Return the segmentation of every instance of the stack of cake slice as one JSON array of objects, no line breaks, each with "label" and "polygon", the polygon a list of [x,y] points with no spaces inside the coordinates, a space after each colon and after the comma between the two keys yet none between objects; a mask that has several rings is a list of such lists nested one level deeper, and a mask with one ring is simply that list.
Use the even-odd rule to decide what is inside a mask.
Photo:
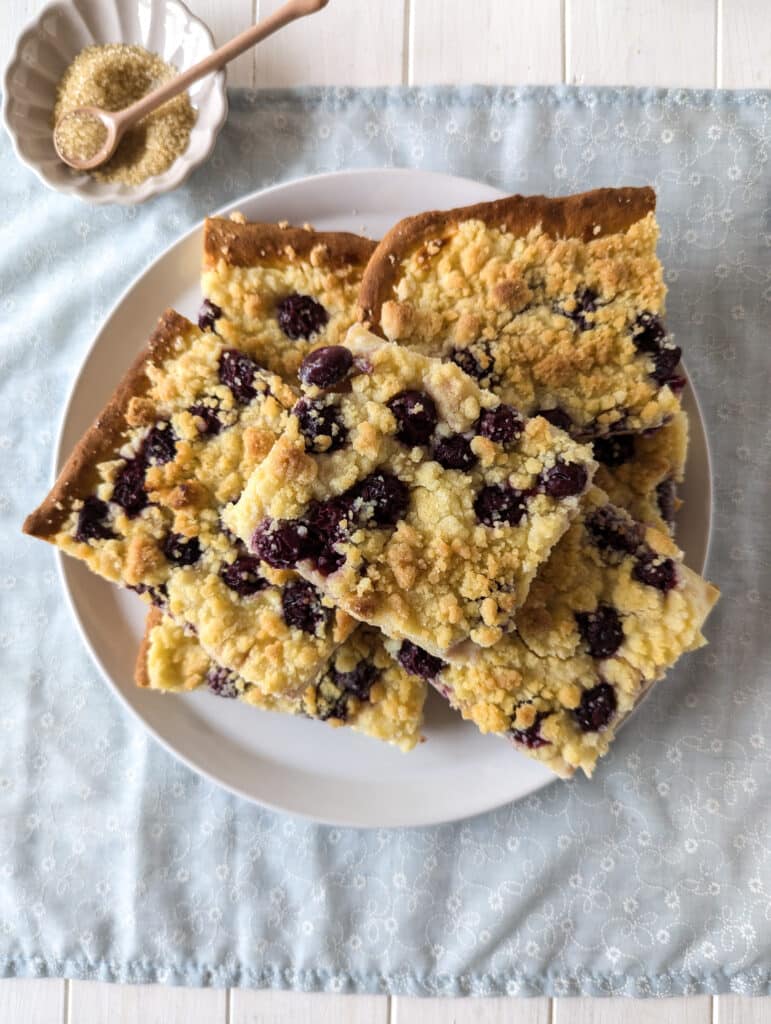
[{"label": "stack of cake slice", "polygon": [[426,685],[431,683],[480,730],[503,735],[561,775],[592,768],[633,706],[682,654],[704,643],[700,630],[718,591],[685,567],[670,534],[685,462],[688,423],[680,407],[679,351],[663,328],[663,287],[651,190],[623,188],[556,200],[519,197],[443,214],[427,214],[398,224],[378,246],[352,235],[217,219],[206,222],[199,327],[170,310],[24,529],[84,560],[96,573],[139,592],[152,606],[135,674],[140,685],[164,691],[208,690],[264,709],[322,719],[410,749],[420,740]]}]

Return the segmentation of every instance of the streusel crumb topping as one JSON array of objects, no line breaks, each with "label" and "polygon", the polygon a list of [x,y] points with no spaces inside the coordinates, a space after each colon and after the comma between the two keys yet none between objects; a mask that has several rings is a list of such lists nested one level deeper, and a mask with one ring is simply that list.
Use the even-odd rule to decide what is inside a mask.
[{"label": "streusel crumb topping", "polygon": [[[300,371],[308,383],[306,396],[296,405],[284,434],[252,477],[238,503],[225,516],[228,526],[270,564],[294,568],[353,616],[378,626],[391,636],[409,639],[437,653],[445,653],[467,639],[486,647],[498,640],[522,603],[534,573],[567,528],[595,468],[589,450],[541,418],[529,420],[482,389],[456,366],[381,342],[359,326],[350,330],[345,349],[325,349]],[[314,380],[331,381],[320,388]]]},{"label": "streusel crumb topping", "polygon": [[452,359],[507,402],[515,404],[528,416],[540,410],[554,414],[577,436],[601,436],[611,432],[643,430],[658,426],[678,411],[681,382],[675,371],[680,356],[663,327],[665,288],[656,250],[658,229],[652,212],[622,232],[592,239],[552,237],[536,226],[524,236],[474,220],[463,221],[434,244],[423,244],[403,258],[392,297],[383,303],[379,325],[388,339],[432,355]]},{"label": "streusel crumb topping", "polygon": [[387,642],[388,650],[406,669],[436,686],[464,716],[484,731],[503,735],[529,756],[539,759],[559,775],[570,775],[579,766],[590,776],[598,757],[606,752],[618,727],[648,689],[684,653],[704,644],[701,628],[719,592],[682,563],[682,554],[667,536],[634,521],[595,487],[583,499],[581,512],[540,570],[511,632],[462,666],[433,658],[408,643]]},{"label": "streusel crumb topping", "polygon": [[312,586],[262,565],[222,526],[221,509],[239,496],[252,470],[263,460],[286,424],[295,396],[279,378],[262,370],[246,352],[231,347],[221,337],[175,317],[173,336],[162,357],[145,362],[143,391],[131,397],[112,456],[93,463],[91,491],[73,497],[68,514],[52,540],[64,550],[85,561],[94,572],[136,590],[194,629],[202,646],[218,663],[273,692],[299,692],[355,626],[347,614],[334,608]]},{"label": "streusel crumb topping", "polygon": [[327,722],[333,726],[347,726],[368,736],[389,742],[406,751],[412,749],[420,739],[423,707],[427,683],[407,672],[389,656],[377,631],[362,626],[338,648],[320,674],[297,695],[267,694],[235,673],[219,666],[207,655],[194,634],[187,632],[168,616],[151,613],[148,622],[148,637],[143,653],[144,663],[138,666],[138,675],[153,689],[176,692],[205,687],[216,696],[239,699],[262,710],[305,716]]},{"label": "streusel crumb topping", "polygon": [[335,235],[321,235],[309,243],[309,251],[300,253],[291,236],[298,231],[284,225],[285,240],[261,239],[268,226],[238,222],[232,224],[213,218],[207,221],[201,282],[202,293],[217,312],[217,332],[228,341],[247,345],[259,364],[293,382],[304,355],[320,344],[338,344],[356,318],[356,301],[363,271],[374,244],[364,239],[351,239],[349,253],[338,253],[342,244]]}]

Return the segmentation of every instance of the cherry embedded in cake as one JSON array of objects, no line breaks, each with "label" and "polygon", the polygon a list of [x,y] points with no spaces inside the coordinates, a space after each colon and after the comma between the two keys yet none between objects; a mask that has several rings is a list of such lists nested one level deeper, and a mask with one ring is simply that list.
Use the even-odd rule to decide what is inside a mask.
[{"label": "cherry embedded in cake", "polygon": [[420,743],[427,686],[423,679],[405,669],[386,651],[381,637],[376,630],[360,627],[334,651],[300,694],[263,693],[262,688],[214,662],[202,647],[197,637],[160,610],[153,608],[148,614],[145,633],[135,667],[135,680],[140,687],[167,693],[205,690],[218,699],[236,699],[256,709],[313,719],[337,727],[344,727],[393,745],[406,753]]},{"label": "cherry embedded in cake", "polygon": [[578,438],[598,438],[621,432],[638,432],[661,426],[677,413],[685,380],[678,371],[680,352],[665,323],[665,283],[656,247],[659,232],[655,217],[656,196],[651,188],[604,188],[562,198],[517,195],[465,208],[419,214],[396,223],[379,244],[365,271],[360,296],[363,317],[388,340],[432,356],[449,359],[525,416],[541,415]]},{"label": "cherry embedded in cake", "polygon": [[583,498],[582,509],[537,575],[511,629],[494,645],[478,652],[465,664],[441,660],[408,641],[388,641],[386,647],[407,672],[432,684],[465,717],[482,731],[508,739],[517,749],[565,778],[579,769],[591,776],[598,759],[607,752],[618,730],[648,690],[686,653],[705,643],[701,630],[719,592],[682,563],[682,554],[667,535],[631,520],[624,510],[608,504],[605,494],[593,487]]},{"label": "cherry embedded in cake", "polygon": [[[228,525],[254,553],[278,567],[293,569],[319,589],[335,606],[401,640],[408,640],[436,657],[465,657],[464,643],[488,646],[500,638],[524,600],[534,574],[577,513],[595,466],[589,449],[541,418],[529,419],[484,390],[457,366],[388,344],[360,327],[353,327],[339,356],[325,352],[323,366],[335,367],[328,390],[319,385],[317,353],[309,354],[299,371],[309,390],[290,416],[286,430],[250,480],[236,505],[226,513]],[[324,402],[322,415],[339,426],[340,445],[319,446],[307,428],[307,401]]]}]

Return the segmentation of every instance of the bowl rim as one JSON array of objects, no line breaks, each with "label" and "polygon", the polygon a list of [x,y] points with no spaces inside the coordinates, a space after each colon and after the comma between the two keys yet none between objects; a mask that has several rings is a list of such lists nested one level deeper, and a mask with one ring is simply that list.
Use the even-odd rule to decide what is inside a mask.
[{"label": "bowl rim", "polygon": [[[21,62],[21,52],[23,45],[41,31],[43,20],[56,10],[77,8],[74,0],[49,0],[18,32],[2,74],[2,121],[17,160],[32,171],[36,178],[47,188],[62,194],[73,195],[82,201],[96,205],[137,205],[176,188],[184,182],[192,172],[210,157],[219,134],[227,118],[229,108],[226,84],[226,68],[213,74],[214,119],[207,129],[209,139],[203,151],[195,158],[186,157],[187,149],[162,174],[151,177],[135,186],[122,186],[123,191],[117,194],[113,191],[118,185],[93,182],[98,191],[88,191],[75,176],[71,183],[56,182],[49,177],[39,163],[22,154],[20,146],[20,135],[12,124],[9,114],[10,107],[14,98],[10,85],[11,74]],[[151,3],[181,10],[188,24],[193,23],[199,28],[211,53],[216,47],[210,27],[198,16],[194,14],[183,0],[151,0]]]}]

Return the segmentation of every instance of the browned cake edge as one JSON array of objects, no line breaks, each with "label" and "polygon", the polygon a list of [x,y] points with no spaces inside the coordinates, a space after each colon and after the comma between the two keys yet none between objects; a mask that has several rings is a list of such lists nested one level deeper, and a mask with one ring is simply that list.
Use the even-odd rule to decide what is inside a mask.
[{"label": "browned cake edge", "polygon": [[270,259],[280,262],[288,261],[290,251],[297,258],[307,258],[313,249],[320,245],[325,246],[328,265],[338,269],[348,266],[365,266],[376,247],[376,242],[355,234],[343,232],[318,232],[314,229],[257,222],[242,223],[222,218],[207,218],[204,225],[203,260],[204,268],[213,266],[222,258],[231,267],[246,267],[263,264]]},{"label": "browned cake edge", "polygon": [[144,633],[140,645],[134,670],[134,679],[137,686],[143,688],[150,688],[150,679],[147,665],[152,631],[155,627],[160,625],[163,619],[163,613],[156,607],[151,607],[147,615]]},{"label": "browned cake edge", "polygon": [[161,362],[170,354],[176,338],[191,327],[190,321],[175,311],[168,308],[162,315],[147,344],[122,379],[109,400],[71,453],[52,489],[37,509],[27,516],[22,528],[25,533],[47,540],[57,533],[70,513],[69,505],[72,499],[88,495],[94,480],[94,468],[100,462],[113,456],[116,446],[125,428],[125,417],[129,402],[133,397],[145,395],[151,384],[145,372],[148,363]]},{"label": "browned cake edge", "polygon": [[540,225],[546,234],[559,238],[577,237],[585,241],[626,230],[656,208],[655,191],[649,187],[627,187],[622,188],[604,188],[561,198],[515,195],[494,201],[446,211],[429,211],[400,221],[384,237],[372,254],[361,284],[359,295],[360,318],[378,331],[382,304],[392,297],[394,287],[401,273],[401,262],[420,245],[435,240],[439,241],[452,235],[461,222],[478,219],[492,228],[504,228],[519,237]]}]

